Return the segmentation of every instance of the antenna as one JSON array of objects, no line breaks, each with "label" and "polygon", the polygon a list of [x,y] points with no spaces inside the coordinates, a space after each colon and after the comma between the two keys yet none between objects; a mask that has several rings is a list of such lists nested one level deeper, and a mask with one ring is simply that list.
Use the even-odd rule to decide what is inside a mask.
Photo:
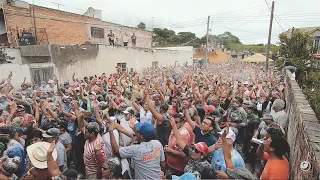
[{"label": "antenna", "polygon": [[55,2],[50,2],[57,5],[58,6],[58,10],[60,10],[60,6],[65,6],[65,5]]}]

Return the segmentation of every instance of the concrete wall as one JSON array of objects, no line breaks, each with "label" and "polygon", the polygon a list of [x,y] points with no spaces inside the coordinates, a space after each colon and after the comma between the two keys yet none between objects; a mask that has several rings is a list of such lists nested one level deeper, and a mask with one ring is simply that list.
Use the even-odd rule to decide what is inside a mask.
[{"label": "concrete wall", "polygon": [[[291,79],[291,74],[288,70],[285,78],[286,86],[285,90],[287,106],[287,112],[289,116],[288,134],[287,135],[290,148],[291,177],[290,179],[304,179],[308,180],[319,179],[319,175],[320,171],[319,167],[320,157],[320,126],[319,121],[316,117],[314,111],[313,111],[298,84],[294,79]],[[313,166],[311,170],[305,172],[300,169],[300,164],[304,161],[309,161]]]},{"label": "concrete wall", "polygon": [[30,71],[29,67],[28,65],[12,64],[1,64],[0,67],[0,77],[3,78],[7,78],[11,70],[13,73],[12,81],[11,82],[16,89],[19,89],[25,77],[27,78],[27,82],[31,82]]},{"label": "concrete wall", "polygon": [[22,59],[20,54],[19,49],[10,48],[6,48],[5,51],[6,52],[8,56],[12,57],[16,58],[15,59],[11,61],[13,65],[14,64],[22,64]]},{"label": "concrete wall", "polygon": [[96,74],[98,75],[104,72],[108,74],[114,73],[116,69],[117,63],[127,63],[127,68],[133,68],[139,70],[143,68],[150,67],[152,66],[152,62],[158,61],[159,66],[174,65],[176,61],[181,65],[185,63],[192,64],[192,52],[178,51],[161,50],[157,50],[153,51],[149,49],[138,48],[134,48],[114,47],[101,45],[97,46],[65,46],[65,49],[61,49],[59,45],[51,45],[52,60],[55,65],[59,75],[59,79],[62,81],[66,80],[70,80],[74,72],[77,74],[77,77],[81,77],[88,76]]}]

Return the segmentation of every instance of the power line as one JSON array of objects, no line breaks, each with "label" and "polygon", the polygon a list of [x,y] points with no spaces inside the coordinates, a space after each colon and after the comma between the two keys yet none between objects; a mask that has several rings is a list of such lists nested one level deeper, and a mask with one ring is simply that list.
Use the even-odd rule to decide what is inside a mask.
[{"label": "power line", "polygon": [[253,17],[253,18],[246,22],[236,27],[237,28],[238,28],[248,23],[261,15],[269,11],[267,10],[265,11],[264,11],[258,15]]},{"label": "power line", "polygon": [[215,24],[214,26],[220,27],[233,30],[238,31],[240,31],[250,33],[260,34],[264,34],[266,33],[255,32],[244,30],[233,28],[223,26],[217,25]]}]

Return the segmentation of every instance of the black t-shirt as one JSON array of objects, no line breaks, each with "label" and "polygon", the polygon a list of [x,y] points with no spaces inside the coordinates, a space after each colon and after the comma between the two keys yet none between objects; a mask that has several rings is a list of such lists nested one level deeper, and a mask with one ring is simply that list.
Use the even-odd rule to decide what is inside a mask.
[{"label": "black t-shirt", "polygon": [[168,145],[168,141],[171,131],[171,125],[169,120],[169,116],[168,114],[164,114],[164,119],[163,123],[159,124],[157,124],[157,127],[155,131],[156,139],[160,141],[160,142],[163,146]]}]

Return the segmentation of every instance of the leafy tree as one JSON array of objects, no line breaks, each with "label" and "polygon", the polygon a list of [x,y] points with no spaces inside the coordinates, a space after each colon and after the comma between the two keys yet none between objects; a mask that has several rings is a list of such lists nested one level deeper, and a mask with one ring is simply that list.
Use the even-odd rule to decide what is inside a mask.
[{"label": "leafy tree", "polygon": [[315,67],[316,63],[313,56],[316,50],[312,45],[314,38],[310,32],[294,29],[290,36],[285,35],[287,34],[282,34],[279,36],[281,44],[280,49],[280,54],[282,58],[276,65],[282,65],[284,60],[289,60],[293,62],[297,65],[296,79],[298,83],[307,97],[311,106],[314,110],[318,118],[320,118],[320,75],[319,71]]},{"label": "leafy tree", "polygon": [[146,24],[142,22],[140,22],[137,26],[137,28],[142,29],[146,29]]},{"label": "leafy tree", "polygon": [[13,62],[10,62],[16,58],[14,57],[8,56],[6,52],[5,53],[5,49],[0,49],[0,64],[11,63]]},{"label": "leafy tree", "polygon": [[312,43],[314,39],[311,34],[312,33],[301,30],[297,30],[297,29],[292,32],[290,37],[284,34],[280,34],[279,39],[280,37],[281,46],[280,51],[280,55],[286,58],[287,58],[310,59],[315,50],[316,49],[312,48]]}]

